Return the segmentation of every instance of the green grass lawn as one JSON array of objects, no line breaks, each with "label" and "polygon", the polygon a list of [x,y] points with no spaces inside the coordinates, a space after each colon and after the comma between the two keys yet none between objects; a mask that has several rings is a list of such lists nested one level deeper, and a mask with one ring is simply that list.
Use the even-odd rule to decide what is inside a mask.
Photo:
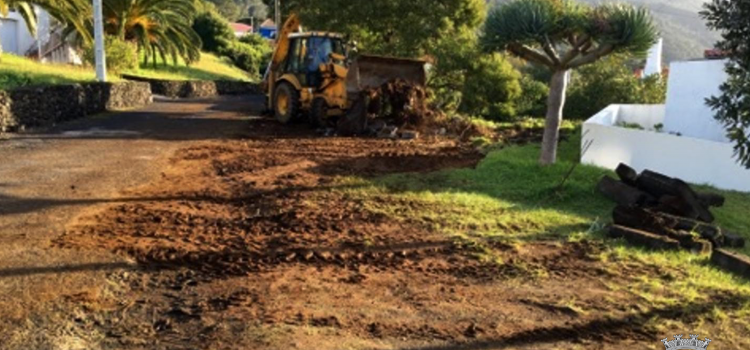
[{"label": "green grass lawn", "polygon": [[[10,89],[24,86],[61,84],[87,82],[95,81],[95,74],[92,67],[83,67],[60,64],[42,64],[34,60],[10,54],[1,54],[0,59],[0,89]],[[202,53],[200,61],[189,66],[183,64],[171,65],[160,64],[156,67],[140,68],[125,73],[151,78],[170,80],[234,80],[251,81],[250,76],[242,70],[232,65],[229,61],[207,53]],[[118,81],[122,79],[111,73],[107,78],[111,81]]]},{"label": "green grass lawn", "polygon": [[144,65],[142,64],[140,68],[124,72],[125,73],[149,78],[167,80],[233,80],[250,81],[251,77],[248,73],[234,66],[228,59],[220,57],[205,52],[201,54],[201,60],[189,66],[180,61],[175,65],[170,59],[168,65],[159,59],[157,59],[157,67],[155,68],[150,64]]},{"label": "green grass lawn", "polygon": [[[428,174],[402,174],[373,179],[350,178],[345,180],[340,190],[353,197],[366,199],[369,209],[405,220],[419,220],[437,231],[461,241],[499,240],[516,246],[539,240],[555,240],[561,243],[586,239],[604,242],[607,249],[598,257],[607,268],[615,271],[633,261],[658,268],[678,277],[666,280],[664,276],[645,274],[638,277],[638,284],[629,286],[616,285],[611,288],[622,288],[641,297],[646,307],[654,308],[679,305],[702,300],[708,295],[725,291],[750,297],[750,282],[711,266],[708,255],[697,255],[687,252],[665,252],[643,249],[629,245],[623,241],[607,239],[604,228],[611,220],[611,212],[615,205],[594,190],[602,175],[614,173],[597,167],[578,165],[563,187],[559,184],[579,158],[580,130],[571,139],[561,144],[558,164],[542,168],[537,162],[540,151],[539,145],[511,146],[489,152],[486,158],[474,169],[447,170]],[[725,207],[712,209],[719,224],[750,239],[750,194],[708,189],[726,195]],[[691,330],[700,328],[701,322],[706,321],[723,328],[732,328],[724,321],[750,320],[750,302],[732,311],[717,309],[709,315],[701,315],[697,324],[681,324],[674,320],[652,320],[653,327],[675,326]],[[484,256],[478,258],[502,262],[502,257]],[[742,338],[736,334],[723,334],[725,340]],[[750,322],[743,322],[741,326],[750,332]],[[741,251],[750,255],[749,246]]]},{"label": "green grass lawn", "polygon": [[95,74],[92,68],[77,67],[72,65],[52,64],[42,64],[34,60],[10,54],[2,54],[0,57],[0,89],[9,89],[31,85],[47,85],[71,83],[87,82],[95,80]]}]

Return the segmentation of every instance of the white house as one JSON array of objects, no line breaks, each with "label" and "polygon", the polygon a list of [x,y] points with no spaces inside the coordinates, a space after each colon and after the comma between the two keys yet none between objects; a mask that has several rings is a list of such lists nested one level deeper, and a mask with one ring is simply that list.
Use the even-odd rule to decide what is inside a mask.
[{"label": "white house", "polygon": [[43,62],[82,64],[81,59],[77,51],[62,35],[63,27],[45,11],[36,6],[37,20],[37,36],[33,36],[28,30],[25,21],[21,15],[14,11],[10,11],[7,17],[0,17],[0,42],[3,52],[37,58],[41,57]]},{"label": "white house", "polygon": [[698,61],[676,62],[671,64],[668,85],[666,105],[611,105],[585,122],[583,128],[583,140],[582,163],[613,169],[622,161],[639,171],[649,169],[699,184],[707,184],[723,189],[750,192],[750,171],[737,163],[732,143],[728,141],[724,127],[714,119],[714,113],[706,104],[706,98],[720,94],[719,87],[727,78],[724,68],[726,60],[702,60]]}]

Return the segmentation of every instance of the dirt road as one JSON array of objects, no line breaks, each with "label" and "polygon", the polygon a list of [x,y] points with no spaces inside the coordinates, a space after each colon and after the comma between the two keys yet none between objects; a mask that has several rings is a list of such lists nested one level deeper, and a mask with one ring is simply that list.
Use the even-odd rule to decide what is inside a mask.
[{"label": "dirt road", "polygon": [[126,270],[132,268],[132,262],[109,253],[93,251],[84,253],[50,247],[50,241],[64,232],[66,224],[81,214],[119,201],[140,201],[138,197],[131,197],[123,190],[143,184],[158,176],[175,150],[206,140],[236,138],[248,129],[248,115],[257,115],[258,98],[245,97],[198,101],[159,101],[142,110],[110,114],[65,124],[42,132],[32,132],[7,136],[0,140],[0,253],[0,339],[0,348],[36,344],[39,349],[74,341],[74,334],[69,334],[64,317],[58,319],[54,309],[61,296],[105,285],[104,275],[114,270]]}]

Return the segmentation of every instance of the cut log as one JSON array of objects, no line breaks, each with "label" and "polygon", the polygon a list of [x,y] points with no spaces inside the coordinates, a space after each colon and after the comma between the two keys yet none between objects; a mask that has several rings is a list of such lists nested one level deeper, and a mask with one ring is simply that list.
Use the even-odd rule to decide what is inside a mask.
[{"label": "cut log", "polygon": [[612,225],[609,230],[609,235],[614,238],[623,238],[627,241],[632,244],[648,247],[653,249],[666,250],[678,250],[680,247],[680,243],[672,238],[644,231],[617,225]]},{"label": "cut log", "polygon": [[667,235],[668,237],[678,241],[680,244],[681,248],[685,249],[697,254],[706,254],[712,251],[712,243],[707,240],[696,237],[695,235],[689,232],[680,230],[667,230]]},{"label": "cut log", "polygon": [[660,199],[660,209],[676,215],[697,219],[710,223],[714,221],[714,217],[703,203],[699,201],[697,195],[689,185],[682,180],[674,178],[645,169],[637,179],[636,183],[637,187],[655,197]]},{"label": "cut log", "polygon": [[600,181],[597,187],[598,191],[610,199],[623,206],[638,206],[643,204],[651,198],[644,192],[636,188],[614,179],[608,176],[604,176]]},{"label": "cut log", "polygon": [[711,262],[724,269],[746,278],[750,278],[750,258],[744,255],[735,253],[721,249],[715,249],[711,257]]},{"label": "cut log", "polygon": [[722,207],[725,202],[725,197],[721,195],[712,193],[698,193],[697,196],[699,201],[706,207]]},{"label": "cut log", "polygon": [[635,187],[638,176],[637,171],[624,163],[620,163],[615,171],[618,176],[623,183],[624,183]]},{"label": "cut log", "polygon": [[674,183],[672,178],[649,170],[644,170],[636,180],[636,186],[640,189],[657,198],[667,195],[678,196],[679,192]]},{"label": "cut log", "polygon": [[680,231],[695,232],[705,239],[711,242],[715,247],[724,246],[724,237],[720,228],[716,226],[704,223],[699,221],[650,210],[633,207],[617,206],[613,212],[613,220],[615,224],[665,235],[669,235],[671,230]]},{"label": "cut log", "polygon": [[[687,183],[679,179],[674,179],[673,183],[678,192],[679,196],[691,209],[699,220],[709,223],[714,222],[714,217],[707,207],[700,202],[696,193]],[[693,215],[689,216],[693,218]]]},{"label": "cut log", "polygon": [[682,217],[693,219],[698,219],[698,213],[680,197],[672,195],[665,195],[660,198],[657,205],[652,209],[656,212],[660,212]]},{"label": "cut log", "polygon": [[745,246],[745,239],[742,237],[736,234],[729,232],[723,231],[722,233],[724,237],[724,246],[726,247],[737,248],[744,248]]}]

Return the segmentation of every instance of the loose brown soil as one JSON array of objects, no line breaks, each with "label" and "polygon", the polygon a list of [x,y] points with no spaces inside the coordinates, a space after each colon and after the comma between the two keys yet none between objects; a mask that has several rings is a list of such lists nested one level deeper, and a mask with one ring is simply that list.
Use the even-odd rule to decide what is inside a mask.
[{"label": "loose brown soil", "polygon": [[482,248],[502,258],[502,263],[476,260],[477,248],[409,220],[401,220],[370,211],[362,200],[337,190],[342,175],[368,177],[401,172],[427,172],[445,168],[474,166],[482,157],[472,149],[450,139],[435,138],[410,141],[317,137],[304,127],[282,127],[271,121],[254,120],[246,140],[205,142],[178,152],[157,182],[127,193],[134,200],[79,218],[54,244],[84,253],[95,250],[112,251],[139,262],[139,270],[110,274],[111,285],[103,291],[70,295],[69,302],[80,307],[75,321],[80,333],[89,334],[88,348],[125,349],[488,349],[500,348],[603,349],[659,345],[660,335],[646,323],[654,317],[686,319],[717,306],[730,306],[738,301],[730,295],[712,295],[713,303],[658,309],[645,308],[643,299],[623,288],[639,274],[674,275],[657,267],[631,263],[614,272],[596,257],[605,247],[593,242],[538,242],[515,246],[485,241]]}]

